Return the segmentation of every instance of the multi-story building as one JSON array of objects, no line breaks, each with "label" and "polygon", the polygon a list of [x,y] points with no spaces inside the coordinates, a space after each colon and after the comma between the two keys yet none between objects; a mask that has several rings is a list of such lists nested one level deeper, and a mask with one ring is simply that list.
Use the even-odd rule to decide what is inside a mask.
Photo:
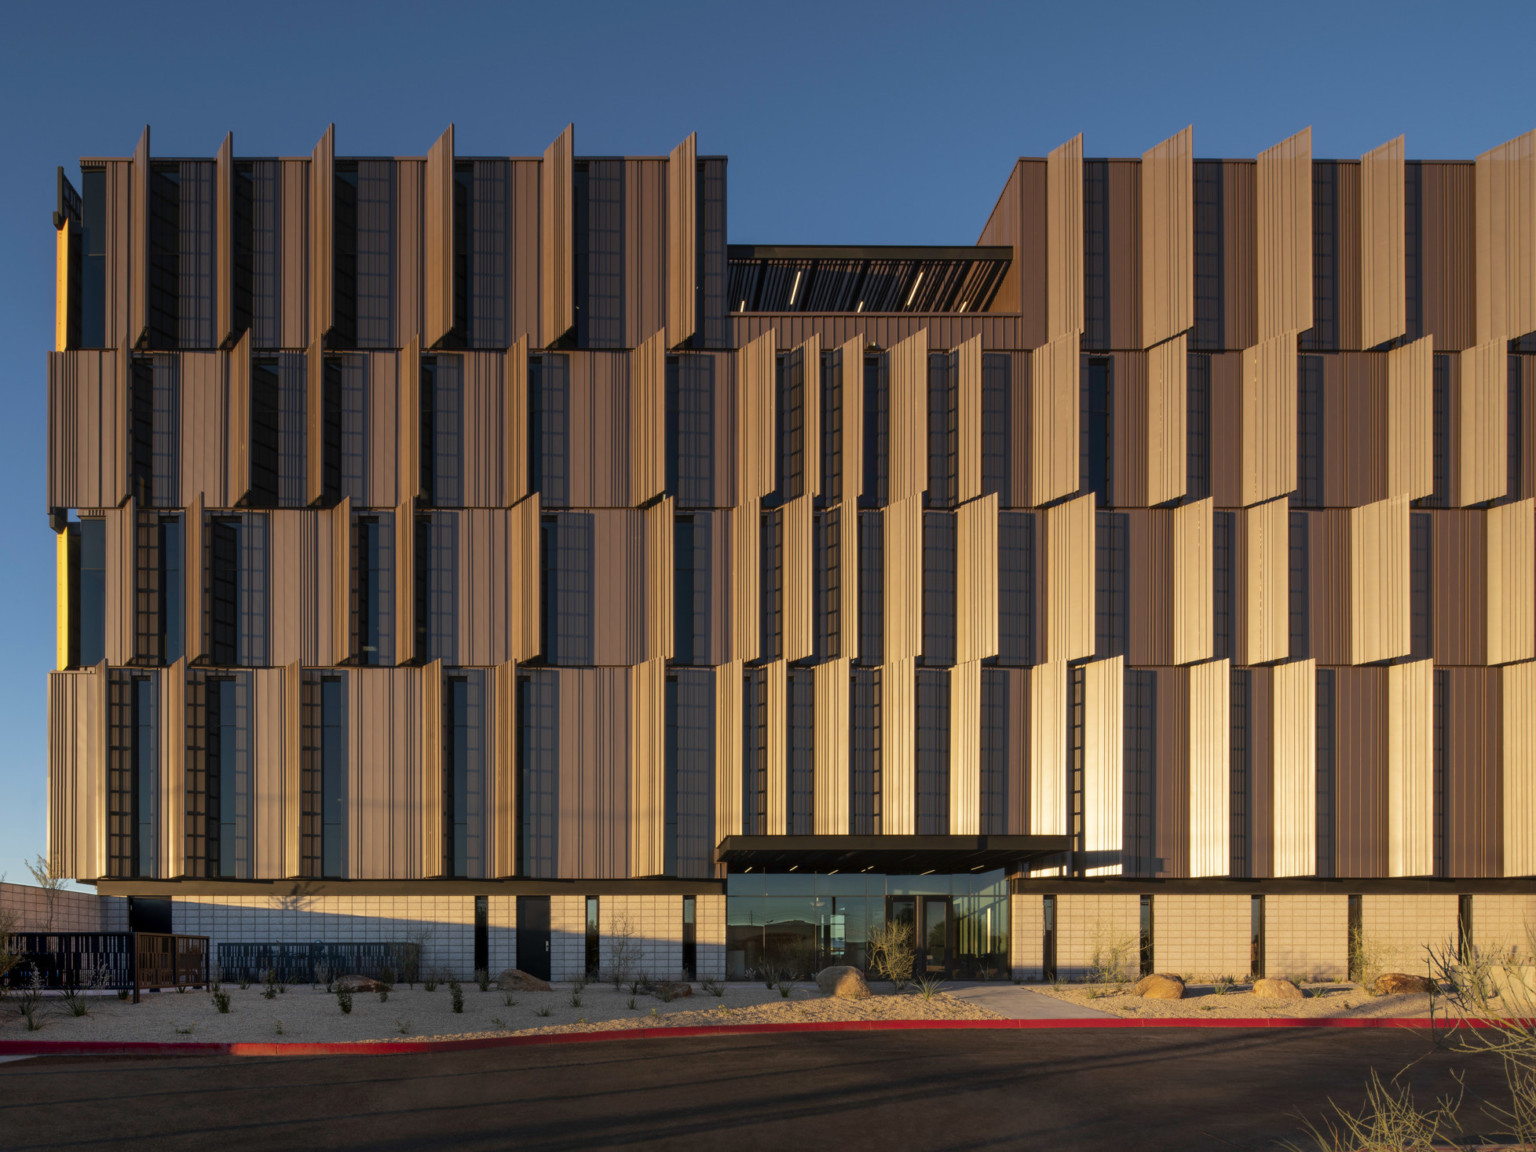
[{"label": "multi-story building", "polygon": [[765,964],[859,960],[871,924],[911,920],[927,970],[959,976],[1080,972],[1097,952],[1139,946],[1144,964],[1182,972],[1343,972],[1352,928],[1387,946],[1515,943],[1536,908],[1536,300],[1536,132],[1468,161],[1406,161],[1401,138],[1354,160],[1314,161],[1306,131],[1249,160],[1195,160],[1189,129],[1135,159],[1083,160],[1081,137],[1013,168],[975,246],[890,248],[728,245],[726,159],[697,155],[693,136],[664,157],[576,157],[569,128],[539,158],[457,157],[451,127],[422,158],[338,158],[329,129],[307,158],[156,159],[145,132],[132,158],[82,160],[79,191],[59,172],[57,351],[49,357],[49,508],[59,545],[58,669],[49,679],[50,849],[70,875],[131,901],[135,920],[234,941],[428,938],[439,963],[569,974],[607,966],[615,940],[635,941],[653,974],[743,975]]}]

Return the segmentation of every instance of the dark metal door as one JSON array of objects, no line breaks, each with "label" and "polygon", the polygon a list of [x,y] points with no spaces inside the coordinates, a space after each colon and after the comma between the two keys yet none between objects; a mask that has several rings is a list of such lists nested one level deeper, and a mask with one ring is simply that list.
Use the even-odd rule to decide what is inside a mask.
[{"label": "dark metal door", "polygon": [[546,981],[551,977],[550,932],[550,898],[546,896],[518,896],[516,912],[517,965],[522,972]]},{"label": "dark metal door", "polygon": [[918,960],[915,977],[948,978],[952,976],[953,932],[952,899],[944,896],[920,896],[918,900],[918,913],[921,935],[918,941]]}]

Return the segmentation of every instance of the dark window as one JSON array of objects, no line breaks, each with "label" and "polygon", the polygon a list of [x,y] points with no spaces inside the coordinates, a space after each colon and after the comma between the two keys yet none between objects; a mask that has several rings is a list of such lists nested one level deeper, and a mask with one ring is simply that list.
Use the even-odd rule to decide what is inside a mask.
[{"label": "dark window", "polygon": [[859,513],[859,583],[858,588],[860,633],[859,662],[866,665],[879,665],[883,659],[884,600],[884,542],[883,521],[880,513],[871,511]]},{"label": "dark window", "polygon": [[531,358],[529,366],[530,428],[529,432],[531,487],[540,493],[541,507],[564,507],[569,502],[569,357],[562,355],[550,354]]},{"label": "dark window", "polygon": [[342,365],[338,358],[329,357],[322,360],[322,480],[324,503],[332,506],[342,498],[343,466],[342,453],[346,443],[344,410],[345,406],[345,392]]},{"label": "dark window", "polygon": [[1247,877],[1254,874],[1254,862],[1252,856],[1254,800],[1250,758],[1249,715],[1251,684],[1251,671],[1239,669],[1230,673],[1230,808],[1231,832],[1229,872],[1232,877]]},{"label": "dark window", "polygon": [[414,560],[416,566],[415,587],[416,654],[427,662],[440,659],[450,665],[458,664],[458,572],[459,514],[452,512],[432,512],[416,517]]},{"label": "dark window", "polygon": [[521,675],[519,679],[518,724],[521,740],[519,766],[519,794],[521,874],[531,878],[554,878],[557,868],[558,787],[558,673],[543,671]]},{"label": "dark window", "polygon": [[840,505],[816,513],[814,524],[814,609],[813,658],[819,662],[840,657],[842,653],[842,519],[845,514],[857,515]]},{"label": "dark window", "polygon": [[625,254],[624,250],[625,162],[604,160],[573,165],[574,296],[577,346],[584,348],[623,348],[624,341]]},{"label": "dark window", "polygon": [[1053,982],[1057,976],[1056,923],[1056,897],[1053,893],[1042,896],[1042,978]]},{"label": "dark window", "polygon": [[1214,658],[1235,659],[1237,612],[1236,553],[1237,513],[1218,511],[1213,514],[1213,605]]},{"label": "dark window", "polygon": [[100,348],[105,347],[107,222],[109,215],[106,190],[106,171],[104,167],[82,168],[81,274],[82,280],[80,345],[85,348]]},{"label": "dark window", "polygon": [[791,669],[788,674],[787,795],[786,830],[789,835],[811,835],[814,831],[814,681],[811,669]]},{"label": "dark window", "polygon": [[956,658],[956,525],[954,513],[930,511],[923,514],[923,662],[930,665],[953,665]]},{"label": "dark window", "polygon": [[1363,900],[1359,894],[1349,894],[1347,898],[1347,934],[1349,963],[1347,975],[1349,980],[1359,982],[1364,980],[1366,974],[1364,970],[1365,951],[1363,945]]},{"label": "dark window", "polygon": [[1000,506],[1006,507],[1011,503],[1012,465],[1011,440],[1012,400],[1012,356],[1007,353],[984,353],[982,359],[982,424],[981,437],[982,495],[998,493]]},{"label": "dark window", "polygon": [[181,259],[180,164],[152,163],[148,181],[148,285],[145,347],[158,350],[172,350],[179,347],[180,326],[178,317],[181,287]]},{"label": "dark window", "polygon": [[715,684],[712,672],[679,670],[668,675],[666,683],[665,780],[665,808],[664,875],[704,878],[714,876]]},{"label": "dark window", "polygon": [[778,357],[776,362],[777,420],[776,488],[770,499],[782,504],[798,497],[805,492],[805,378],[804,349],[799,349]]},{"label": "dark window", "polygon": [[1450,478],[1451,406],[1451,377],[1458,367],[1454,354],[1435,353],[1433,361],[1432,465],[1433,495],[1420,499],[1420,505],[1428,507],[1445,507],[1449,505]]},{"label": "dark window", "polygon": [[1190,342],[1190,348],[1217,350],[1225,349],[1224,236],[1223,164],[1219,161],[1196,161],[1193,166],[1194,228],[1194,325]]},{"label": "dark window", "polygon": [[843,379],[842,356],[840,351],[822,352],[821,390],[820,459],[821,487],[817,497],[817,507],[828,507],[838,504],[844,497],[842,486],[844,428],[843,423]]},{"label": "dark window", "polygon": [[456,213],[456,275],[459,263],[466,263],[469,280],[468,342],[473,348],[502,349],[511,345],[511,306],[508,283],[511,246],[510,231],[513,209],[511,163],[504,160],[474,160],[470,166],[467,211]]},{"label": "dark window", "polygon": [[106,619],[106,560],[105,519],[92,517],[83,520],[70,531],[78,531],[78,664],[83,667],[93,667],[105,659]]},{"label": "dark window", "polygon": [[674,663],[682,665],[711,663],[710,654],[712,521],[708,514],[680,514],[675,519],[673,548],[674,554]]},{"label": "dark window", "polygon": [[601,954],[600,904],[598,896],[586,896],[585,901],[585,972],[589,979],[595,979],[600,971]]},{"label": "dark window", "polygon": [[1083,161],[1083,266],[1084,322],[1082,345],[1085,349],[1107,350],[1110,346],[1111,316],[1110,300],[1109,211],[1108,179],[1110,166],[1103,160]]},{"label": "dark window", "polygon": [[1289,515],[1289,655],[1291,659],[1307,659],[1310,655],[1310,556],[1309,519],[1307,513],[1293,510]]},{"label": "dark window", "polygon": [[1457,956],[1464,963],[1469,963],[1475,958],[1474,923],[1473,918],[1475,897],[1470,894],[1459,894],[1458,898],[1457,935]]},{"label": "dark window", "polygon": [[[888,360],[883,354],[864,357],[863,372],[864,399],[863,418],[863,484],[859,503],[862,508],[880,507],[886,503],[888,491],[889,437],[889,405]],[[846,365],[844,387],[848,386]]]},{"label": "dark window", "polygon": [[1423,276],[1422,167],[1420,162],[1406,161],[1405,166],[1405,254],[1406,340],[1416,340],[1424,336],[1423,313]]},{"label": "dark window", "polygon": [[1298,358],[1297,490],[1291,500],[1297,506],[1320,507],[1325,504],[1325,440],[1324,357],[1314,355],[1303,355]]},{"label": "dark window", "polygon": [[742,830],[746,835],[761,835],[767,832],[767,760],[769,739],[767,670],[762,668],[747,668],[744,672],[743,685]]},{"label": "dark window", "polygon": [[472,210],[474,194],[474,166],[472,162],[457,162],[455,166],[453,192],[452,272],[453,276],[452,325],[446,342],[455,347],[464,347],[470,320],[471,270],[471,233],[475,216]]},{"label": "dark window", "polygon": [[1316,674],[1316,876],[1329,879],[1335,875],[1335,674],[1332,669],[1319,669]]},{"label": "dark window", "polygon": [[302,790],[301,847],[304,876],[342,878],[348,874],[348,800],[347,701],[345,681],[341,677],[306,674],[302,682],[302,747],[301,752]]},{"label": "dark window", "polygon": [[280,504],[282,495],[283,454],[282,385],[279,363],[274,357],[252,360],[250,383],[250,437],[249,452],[250,486],[249,504],[256,507],[275,507]]},{"label": "dark window", "polygon": [[147,677],[112,671],[108,683],[108,760],[107,801],[108,875],[120,877],[149,876],[158,872],[155,815],[158,807],[159,753],[157,733],[158,694],[156,681]]},{"label": "dark window", "polygon": [[916,739],[916,832],[920,835],[943,835],[949,833],[950,747],[950,676],[949,672],[920,670],[917,674],[916,691],[917,724]]},{"label": "dark window", "polygon": [[137,531],[139,539],[137,610],[139,636],[137,650],[140,656],[158,664],[170,664],[184,656],[185,596],[183,525],[180,516],[140,516]]},{"label": "dark window", "polygon": [[1153,896],[1143,895],[1139,897],[1140,903],[1140,974],[1144,976],[1151,975],[1155,970],[1154,925],[1154,917]]},{"label": "dark window", "polygon": [[705,355],[668,357],[667,366],[666,444],[667,490],[683,506],[708,507],[715,503],[714,456],[714,357]]},{"label": "dark window", "polygon": [[1129,521],[1126,513],[1098,512],[1096,527],[1096,657],[1101,659],[1126,654],[1128,643],[1129,543]]},{"label": "dark window", "polygon": [[981,793],[980,830],[983,835],[1000,835],[1008,833],[1009,783],[1009,673],[984,667],[981,671],[981,724],[980,729]]},{"label": "dark window", "polygon": [[1124,722],[1125,728],[1123,817],[1124,875],[1155,876],[1161,869],[1162,862],[1156,857],[1157,763],[1157,676],[1155,672],[1128,669],[1125,674],[1124,701]]},{"label": "dark window", "polygon": [[1250,911],[1250,974],[1256,979],[1265,977],[1265,897],[1260,894],[1251,896]]},{"label": "dark window", "polygon": [[393,625],[394,590],[393,581],[394,572],[392,513],[356,517],[355,526],[354,609],[356,613],[356,637],[360,664],[386,666],[394,663]]},{"label": "dark window", "polygon": [[1186,498],[1192,501],[1206,498],[1211,495],[1211,359],[1209,355],[1191,353],[1187,358],[1186,429]]},{"label": "dark window", "polygon": [[181,399],[178,357],[169,354],[132,358],[129,386],[129,470],[132,494],[139,505],[173,508],[180,505]]},{"label": "dark window", "polygon": [[928,393],[928,484],[925,501],[931,507],[952,507],[958,500],[958,362],[956,353],[936,353],[929,356],[927,377]]},{"label": "dark window", "polygon": [[1433,533],[1432,512],[1411,512],[1410,517],[1410,587],[1411,609],[1411,658],[1415,660],[1432,658],[1434,640],[1433,587]]},{"label": "dark window", "polygon": [[443,678],[443,762],[442,766],[443,874],[456,877],[483,877],[489,875],[485,838],[488,784],[486,768],[485,675],[481,672],[468,672]]},{"label": "dark window", "polygon": [[1080,451],[1080,490],[1097,494],[1097,507],[1112,505],[1113,475],[1113,379],[1112,360],[1108,357],[1084,357],[1081,378]]},{"label": "dark window", "polygon": [[850,833],[856,835],[875,835],[881,832],[881,817],[882,687],[880,670],[856,668],[852,673],[850,711]]},{"label": "dark window", "polygon": [[697,979],[697,952],[696,897],[685,894],[682,901],[682,974],[684,979],[689,981]]},{"label": "dark window", "polygon": [[1068,830],[1072,840],[1072,875],[1083,876],[1089,864],[1086,851],[1086,830],[1084,796],[1086,761],[1086,669],[1079,664],[1067,668],[1067,714]]},{"label": "dark window", "polygon": [[545,610],[543,653],[547,662],[554,664],[591,664],[594,650],[594,519],[590,513],[563,513],[543,518],[543,599]]},{"label": "dark window", "polygon": [[1339,348],[1339,306],[1341,294],[1339,279],[1339,194],[1338,163],[1333,161],[1315,161],[1312,166],[1313,201],[1312,208],[1313,232],[1313,327],[1299,336],[1299,348],[1311,350],[1330,350]]},{"label": "dark window", "polygon": [[372,390],[369,385],[370,357],[360,354],[348,354],[327,362],[327,367],[335,363],[339,385],[340,419],[340,487],[339,498],[349,497],[357,504],[368,505],[370,445],[374,417]]},{"label": "dark window", "polygon": [[762,511],[760,522],[760,639],[759,658],[765,661],[777,660],[783,653],[784,579],[783,562],[784,511],[776,509]]},{"label": "dark window", "polygon": [[699,160],[697,171],[698,270],[696,303],[698,322],[696,341],[707,348],[728,348],[732,342],[730,303],[727,298],[729,280],[727,246],[727,162],[723,157]]},{"label": "dark window", "polygon": [[1034,609],[1035,605],[1035,515],[1029,512],[999,511],[997,528],[999,565],[998,606],[999,620],[999,663],[1026,666],[1035,663]]},{"label": "dark window", "polygon": [[208,521],[206,527],[207,572],[206,595],[208,655],[212,663],[226,667],[239,664],[240,560],[240,524],[238,519],[215,517]]},{"label": "dark window", "polygon": [[[328,342],[332,347],[355,348],[358,342],[359,236],[359,178],[357,162],[337,161],[334,166],[333,183],[332,253],[333,269],[333,328]],[[310,332],[311,339],[326,335]]]},{"label": "dark window", "polygon": [[424,504],[441,507],[455,507],[464,505],[463,464],[464,420],[463,359],[456,355],[440,355],[433,357],[423,357],[420,390],[421,415],[420,456],[420,480]]},{"label": "dark window", "polygon": [[205,786],[207,790],[206,827],[207,876],[249,878],[253,861],[250,842],[252,800],[249,695],[244,682],[228,677],[208,678],[205,685]]}]

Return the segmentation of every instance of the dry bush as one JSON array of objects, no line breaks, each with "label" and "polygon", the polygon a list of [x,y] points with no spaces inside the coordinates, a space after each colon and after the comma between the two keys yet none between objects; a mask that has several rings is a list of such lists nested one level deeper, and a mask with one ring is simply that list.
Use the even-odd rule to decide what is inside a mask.
[{"label": "dry bush", "polygon": [[887,921],[879,927],[869,929],[866,948],[871,972],[891,982],[895,991],[900,992],[911,982],[915,960],[915,947],[913,927],[904,921]]}]

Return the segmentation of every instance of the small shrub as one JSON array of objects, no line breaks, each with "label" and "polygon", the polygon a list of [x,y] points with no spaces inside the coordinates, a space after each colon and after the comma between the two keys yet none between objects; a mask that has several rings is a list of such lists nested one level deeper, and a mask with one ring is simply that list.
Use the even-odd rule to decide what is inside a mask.
[{"label": "small shrub", "polygon": [[377,990],[377,995],[379,1002],[383,1003],[388,1001],[390,990],[387,986],[380,985]]},{"label": "small shrub", "polygon": [[281,1020],[278,1019],[274,1021],[274,1034],[279,1035],[285,1034]]},{"label": "small shrub", "polygon": [[649,1014],[651,1018],[655,1019],[659,1019],[659,1011],[654,1007],[652,1007]]},{"label": "small shrub", "polygon": [[917,980],[916,984],[919,996],[925,1001],[930,1001],[945,989],[942,980],[924,977]]},{"label": "small shrub", "polygon": [[869,929],[867,945],[870,970],[892,983],[894,991],[901,992],[912,979],[915,957],[913,927],[904,921],[891,920],[878,927]]},{"label": "small shrub", "polygon": [[718,998],[724,995],[724,986],[720,981],[707,980],[702,983],[702,988],[705,994],[714,998]]},{"label": "small shrub", "polygon": [[505,1021],[498,1017],[493,1017],[491,1023],[497,1028],[504,1031],[510,1030],[509,1027]]},{"label": "small shrub", "polygon": [[1229,975],[1218,976],[1214,978],[1212,984],[1212,991],[1215,996],[1224,996],[1232,989],[1236,982],[1235,976]]},{"label": "small shrub", "polygon": [[633,1010],[637,1010],[637,1004],[636,997],[630,996],[627,1002],[628,1009]]},{"label": "small shrub", "polygon": [[332,970],[326,964],[316,963],[313,967],[314,982],[312,986],[325,985],[327,992],[332,992],[334,988]]},{"label": "small shrub", "polygon": [[386,963],[380,971],[379,980],[383,983],[391,985],[391,986],[397,982],[398,975],[395,968],[392,964]]},{"label": "small shrub", "polygon": [[195,1025],[190,1024],[184,1027],[176,1027],[175,1030],[176,1034],[181,1035],[191,1035],[194,1031]]},{"label": "small shrub", "polygon": [[432,992],[436,990],[438,983],[436,972],[427,974],[423,979],[423,985],[426,992]]},{"label": "small shrub", "polygon": [[117,992],[118,999],[121,1001],[125,1001],[128,999],[129,993],[125,988]]},{"label": "small shrub", "polygon": [[571,991],[569,998],[572,1007],[580,1007],[582,1003],[580,989]]},{"label": "small shrub", "polygon": [[584,990],[588,983],[587,977],[583,975],[575,978],[572,983],[574,993],[578,995]]},{"label": "small shrub", "polygon": [[403,1020],[396,1018],[395,1023],[398,1033],[404,1035],[409,1034],[410,1028],[410,1022],[407,1020]]},{"label": "small shrub", "polygon": [[637,977],[628,982],[629,991],[632,997],[641,993],[643,981]]},{"label": "small shrub", "polygon": [[536,1015],[540,1017],[549,1017],[552,1013],[548,1007],[541,1007],[536,1011]]},{"label": "small shrub", "polygon": [[73,1017],[83,1017],[89,1015],[89,1005],[83,990],[76,988],[66,988],[63,993],[63,1000],[66,1008]]},{"label": "small shrub", "polygon": [[270,1000],[274,999],[277,993],[276,987],[272,985],[267,985],[262,992],[262,996],[266,999]]},{"label": "small shrub", "polygon": [[490,979],[487,970],[483,969],[477,969],[475,975],[475,979],[481,992],[484,993],[489,991],[490,983]]},{"label": "small shrub", "polygon": [[228,993],[220,990],[212,992],[212,1001],[217,1011],[221,1014],[228,1014],[230,1010],[230,997]]},{"label": "small shrub", "polygon": [[579,1017],[577,1023],[584,1025],[588,1023],[587,1017]]},{"label": "small shrub", "polygon": [[452,1011],[456,1013],[462,1013],[464,1004],[463,990],[459,983],[455,980],[450,983],[449,987],[452,1007]]},{"label": "small shrub", "polygon": [[781,980],[776,985],[782,999],[790,999],[793,986],[792,982]]},{"label": "small shrub", "polygon": [[503,1000],[504,1006],[513,1007],[517,1005],[517,1000],[515,994],[510,991],[503,992]]},{"label": "small shrub", "polygon": [[351,1014],[353,1003],[352,992],[347,988],[340,988],[335,993],[340,1009],[343,1014]]}]

